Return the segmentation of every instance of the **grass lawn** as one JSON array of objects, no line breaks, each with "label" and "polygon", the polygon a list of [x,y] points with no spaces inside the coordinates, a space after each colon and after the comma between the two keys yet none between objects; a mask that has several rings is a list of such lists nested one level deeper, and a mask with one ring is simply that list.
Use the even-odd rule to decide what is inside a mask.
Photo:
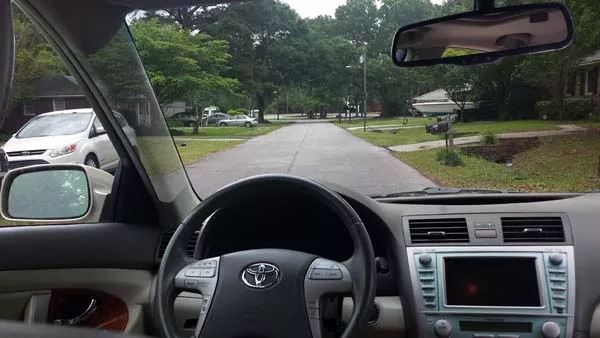
[{"label": "grass lawn", "polygon": [[170,129],[180,131],[172,136],[176,137],[197,138],[248,138],[263,135],[271,132],[283,126],[284,124],[279,123],[277,124],[263,124],[253,128],[239,127],[201,127],[199,130],[198,135],[192,135],[193,129],[192,127],[186,127],[172,128]]},{"label": "grass lawn", "polygon": [[209,155],[216,152],[225,150],[233,147],[238,145],[244,141],[200,141],[178,142],[176,141],[178,150],[184,165],[187,165],[196,162]]},{"label": "grass lawn", "polygon": [[[526,120],[520,121],[500,121],[461,123],[454,124],[455,133],[455,137],[479,135],[487,133],[500,134],[498,133],[537,131],[550,130],[557,129],[556,125],[565,123],[564,122],[550,121]],[[425,128],[418,128],[375,132],[377,131],[369,131],[365,132],[361,130],[351,132],[355,135],[373,144],[384,147],[399,145],[403,145],[444,139],[444,135],[432,135],[425,132]]]},{"label": "grass lawn", "polygon": [[541,143],[539,147],[522,152],[514,158],[512,168],[502,164],[493,163],[483,159],[461,155],[465,166],[457,167],[449,167],[439,164],[435,159],[438,150],[430,150],[406,153],[397,153],[396,156],[442,186],[464,188],[476,188],[505,189],[510,191],[531,192],[582,192],[600,188],[600,180],[597,176],[598,158],[600,154],[600,132],[595,131],[577,135],[546,137],[540,139]]}]

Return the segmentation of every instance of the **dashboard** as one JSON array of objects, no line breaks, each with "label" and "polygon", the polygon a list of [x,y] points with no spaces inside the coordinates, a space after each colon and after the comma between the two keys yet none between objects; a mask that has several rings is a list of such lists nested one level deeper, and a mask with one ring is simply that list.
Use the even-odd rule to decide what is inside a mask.
[{"label": "dashboard", "polygon": [[[336,185],[329,185],[349,202],[361,217],[369,233],[378,261],[377,314],[370,324],[373,337],[473,337],[477,338],[580,337],[597,336],[600,332],[600,275],[596,272],[598,268],[600,226],[596,210],[600,194],[570,195],[498,195],[488,194],[480,196],[486,203],[477,203],[477,197],[447,196],[414,199],[392,198],[375,200]],[[244,249],[273,247],[303,251],[342,262],[352,254],[352,243],[344,227],[331,211],[302,196],[281,192],[273,192],[265,197],[226,207],[211,217],[210,222],[218,225],[207,227],[205,251],[200,256],[211,257]],[[352,309],[351,300],[343,299],[342,317]]]}]

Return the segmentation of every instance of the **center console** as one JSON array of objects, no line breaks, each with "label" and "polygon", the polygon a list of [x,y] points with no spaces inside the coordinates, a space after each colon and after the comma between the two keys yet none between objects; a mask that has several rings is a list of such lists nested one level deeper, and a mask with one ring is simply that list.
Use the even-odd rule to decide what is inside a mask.
[{"label": "center console", "polygon": [[574,296],[575,281],[573,247],[568,246],[433,246],[429,247],[408,247],[407,251],[414,295],[417,305],[421,331],[424,337],[527,338],[557,338],[570,336],[573,330]]},{"label": "center console", "polygon": [[416,215],[403,218],[407,257],[412,289],[417,309],[418,325],[421,337],[464,338],[555,338],[572,337],[574,329],[575,296],[575,262],[571,226],[566,213],[493,213],[437,215]]}]

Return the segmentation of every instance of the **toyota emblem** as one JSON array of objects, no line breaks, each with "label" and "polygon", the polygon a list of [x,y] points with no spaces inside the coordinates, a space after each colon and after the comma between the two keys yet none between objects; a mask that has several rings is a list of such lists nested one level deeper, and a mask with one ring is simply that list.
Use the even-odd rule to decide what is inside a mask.
[{"label": "toyota emblem", "polygon": [[241,279],[244,284],[249,287],[259,289],[263,289],[271,287],[275,285],[279,282],[281,276],[279,268],[272,264],[266,263],[253,263],[245,268],[242,273]]}]

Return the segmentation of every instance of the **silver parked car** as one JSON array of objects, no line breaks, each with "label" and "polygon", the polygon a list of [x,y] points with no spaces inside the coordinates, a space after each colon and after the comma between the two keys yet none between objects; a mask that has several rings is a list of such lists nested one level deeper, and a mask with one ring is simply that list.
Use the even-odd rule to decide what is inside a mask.
[{"label": "silver parked car", "polygon": [[230,116],[228,119],[220,120],[218,124],[220,126],[244,126],[250,128],[254,126],[258,125],[258,123],[257,119],[249,117],[246,115],[237,115],[233,116]]}]

